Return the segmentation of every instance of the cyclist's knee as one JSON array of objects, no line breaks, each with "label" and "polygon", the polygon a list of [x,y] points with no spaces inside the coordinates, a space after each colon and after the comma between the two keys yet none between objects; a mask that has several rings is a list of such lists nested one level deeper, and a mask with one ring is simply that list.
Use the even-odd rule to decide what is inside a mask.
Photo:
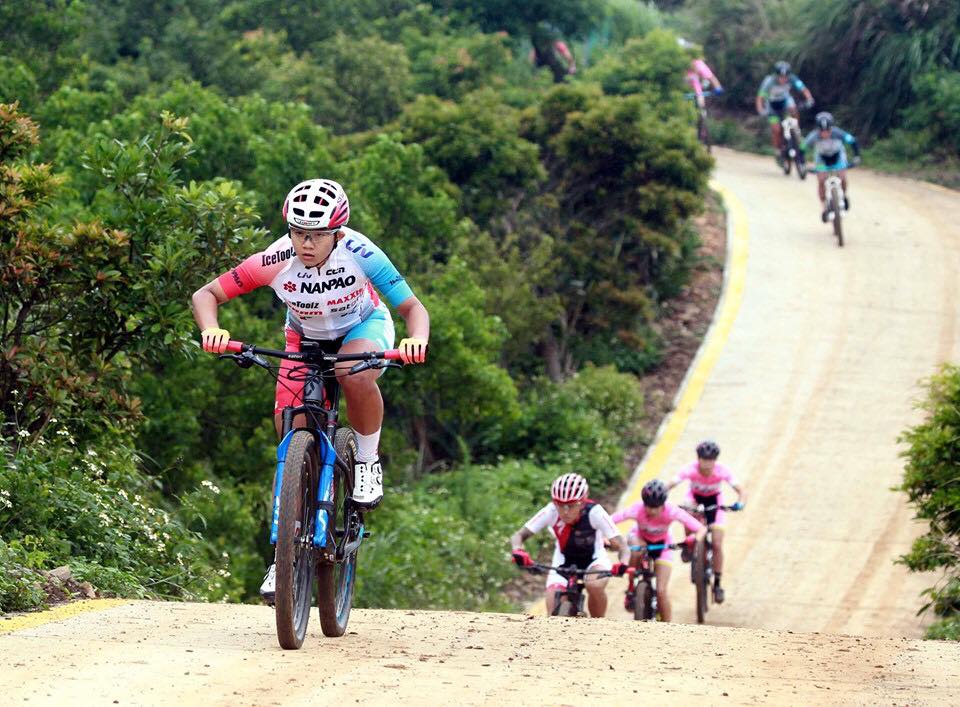
[{"label": "cyclist's knee", "polygon": [[585,584],[587,591],[593,594],[603,592],[605,587],[609,580],[606,576],[602,578],[594,578],[585,580]]}]

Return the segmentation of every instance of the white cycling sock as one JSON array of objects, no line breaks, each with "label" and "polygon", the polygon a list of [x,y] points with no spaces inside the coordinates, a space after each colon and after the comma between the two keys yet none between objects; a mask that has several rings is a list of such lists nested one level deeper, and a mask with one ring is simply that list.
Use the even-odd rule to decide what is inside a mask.
[{"label": "white cycling sock", "polygon": [[357,451],[356,460],[366,462],[373,461],[378,459],[378,448],[381,429],[378,428],[375,432],[367,435],[361,434],[355,431],[355,435],[357,440]]}]

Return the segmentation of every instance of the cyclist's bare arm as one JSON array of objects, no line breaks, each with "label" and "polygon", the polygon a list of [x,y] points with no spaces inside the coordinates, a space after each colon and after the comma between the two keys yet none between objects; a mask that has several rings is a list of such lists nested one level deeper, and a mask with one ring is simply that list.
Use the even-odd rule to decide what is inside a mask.
[{"label": "cyclist's bare arm", "polygon": [[515,550],[522,549],[525,541],[534,534],[531,531],[525,527],[521,527],[510,539],[511,544],[511,548]]},{"label": "cyclist's bare arm", "polygon": [[403,318],[406,323],[409,338],[419,338],[426,341],[429,340],[430,328],[429,314],[424,306],[416,296],[411,296],[406,299],[397,307],[397,311]]},{"label": "cyclist's bare arm", "polygon": [[623,535],[618,535],[609,539],[610,546],[618,552],[619,561],[624,564],[629,564],[631,555],[631,552],[628,544],[627,544]]},{"label": "cyclist's bare arm", "polygon": [[195,320],[201,330],[218,326],[217,310],[219,305],[225,303],[228,299],[220,283],[215,278],[192,294],[192,307]]},{"label": "cyclist's bare arm", "polygon": [[674,479],[666,483],[666,487],[668,492],[670,491],[681,483],[682,482]]},{"label": "cyclist's bare arm", "polygon": [[737,492],[738,496],[738,501],[745,504],[747,499],[747,494],[744,487],[740,484],[731,484],[731,487]]}]

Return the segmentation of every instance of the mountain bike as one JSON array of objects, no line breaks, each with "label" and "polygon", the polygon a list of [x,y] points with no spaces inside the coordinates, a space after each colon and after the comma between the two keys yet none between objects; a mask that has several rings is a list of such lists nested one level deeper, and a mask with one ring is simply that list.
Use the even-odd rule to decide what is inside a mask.
[{"label": "mountain bike", "polygon": [[[287,373],[290,380],[304,382],[302,405],[285,407],[282,412],[282,439],[278,446],[270,527],[270,542],[276,547],[276,627],[279,644],[286,649],[301,648],[307,629],[315,579],[320,622],[323,634],[332,638],[344,635],[352,604],[358,551],[362,541],[371,534],[365,529],[363,513],[352,501],[354,462],[357,446],[353,429],[337,425],[340,390],[334,366],[339,362],[356,361],[346,375],[372,369],[399,367],[399,350],[350,354],[326,353],[322,342],[304,340],[299,352],[267,349],[231,340],[220,358],[233,360],[242,368],[258,366],[274,374],[280,366],[271,366],[263,356],[300,362]],[[305,415],[306,427],[294,427],[295,417]]]},{"label": "mountain bike", "polygon": [[[838,247],[844,247],[844,238],[842,224],[842,214],[845,210],[846,201],[841,178],[837,173],[840,169],[827,167],[826,171],[833,172],[825,179],[826,208],[824,212],[827,216],[827,220],[832,220],[834,234],[837,240]],[[841,169],[853,169],[855,164],[846,164]]]},{"label": "mountain bike", "polygon": [[802,139],[799,126],[799,120],[792,116],[789,112],[785,112],[780,122],[783,136],[783,147],[781,151],[781,166],[786,176],[790,174],[792,165],[796,165],[796,173],[801,180],[805,180],[807,173],[805,157],[802,147]]},{"label": "mountain bike", "polygon": [[[703,623],[709,608],[709,603],[713,600],[710,590],[713,574],[713,560],[712,529],[707,525],[707,534],[705,540],[696,544],[694,548],[691,569],[691,580],[696,590],[696,610],[698,623]],[[714,509],[735,512],[743,509],[739,506],[711,504],[707,506],[699,505],[682,505],[681,507],[706,525],[705,520],[705,512]]]},{"label": "mountain bike", "polygon": [[637,545],[630,546],[631,551],[644,553],[639,568],[633,568],[636,579],[633,588],[633,608],[635,620],[648,621],[656,621],[659,615],[659,611],[656,588],[656,577],[654,569],[654,564],[649,555],[650,551],[670,549],[682,549],[686,545],[674,543],[670,544],[661,543],[657,544]]},{"label": "mountain bike", "polygon": [[[699,107],[696,100],[696,93],[692,92],[688,92],[684,94],[686,98],[693,101],[694,107],[698,114],[697,131],[698,140],[704,145],[709,153],[712,146],[708,125],[708,114],[706,106],[706,100],[703,108]],[[711,89],[713,90],[703,92],[704,99],[714,96],[721,95],[722,91],[718,89]]]},{"label": "mountain bike", "polygon": [[589,575],[595,575],[599,577],[609,577],[613,576],[609,570],[589,570],[581,569],[573,565],[554,567],[536,563],[524,569],[534,574],[543,574],[553,570],[567,581],[566,588],[555,591],[554,598],[554,608],[550,616],[582,617],[587,615],[584,610],[585,590],[585,577]]}]

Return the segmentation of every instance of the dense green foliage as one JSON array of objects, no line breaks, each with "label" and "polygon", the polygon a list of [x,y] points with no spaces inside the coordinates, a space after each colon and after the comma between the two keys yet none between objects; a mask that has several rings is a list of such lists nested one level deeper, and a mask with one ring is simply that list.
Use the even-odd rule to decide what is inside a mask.
[{"label": "dense green foliage", "polygon": [[[956,114],[956,87],[960,78],[960,4],[952,0],[934,0],[930,2],[890,2],[886,0],[805,0],[796,3],[779,0],[688,0],[679,19],[704,44],[705,56],[725,85],[726,93],[717,104],[741,112],[752,112],[756,88],[777,59],[788,59],[817,100],[816,110],[833,111],[840,124],[866,142],[878,141],[871,159],[905,164],[942,164],[957,171]],[[742,137],[734,141],[741,147],[751,147]],[[716,138],[725,139],[724,131],[716,131]]]},{"label": "dense green foliage", "polygon": [[939,619],[928,631],[928,637],[960,640],[960,512],[960,412],[960,367],[948,365],[930,380],[923,406],[927,418],[906,432],[901,439],[909,446],[905,452],[906,466],[902,490],[906,492],[917,513],[917,517],[930,523],[929,531],[915,541],[911,551],[901,559],[912,571],[941,571],[942,575],[937,584],[926,591],[929,600],[922,610],[932,610]]},{"label": "dense green foliage", "polygon": [[[198,353],[188,300],[191,291],[283,233],[278,207],[289,186],[306,177],[329,175],[343,182],[352,200],[351,224],[383,246],[431,312],[430,364],[390,373],[381,380],[388,411],[382,441],[388,500],[369,520],[375,536],[362,553],[357,601],[360,605],[507,608],[501,587],[515,575],[505,560],[506,537],[544,502],[551,478],[574,468],[589,475],[598,494],[621,483],[644,403],[635,375],[655,368],[661,351],[655,325],[662,303],[680,292],[695,264],[696,236],[688,222],[702,207],[710,160],[696,142],[677,76],[685,58],[653,8],[603,0],[517,4],[356,0],[347,3],[184,0],[159,6],[87,0],[13,1],[0,6],[0,442],[6,462],[0,485],[0,611],[42,603],[43,571],[63,563],[104,591],[129,595],[241,600],[253,597],[271,550],[265,539],[274,439],[271,416],[272,381]],[[282,313],[269,292],[260,291],[223,307],[221,322],[239,338],[280,346]],[[591,42],[595,65],[557,83],[527,60],[529,48],[560,37]]]}]

